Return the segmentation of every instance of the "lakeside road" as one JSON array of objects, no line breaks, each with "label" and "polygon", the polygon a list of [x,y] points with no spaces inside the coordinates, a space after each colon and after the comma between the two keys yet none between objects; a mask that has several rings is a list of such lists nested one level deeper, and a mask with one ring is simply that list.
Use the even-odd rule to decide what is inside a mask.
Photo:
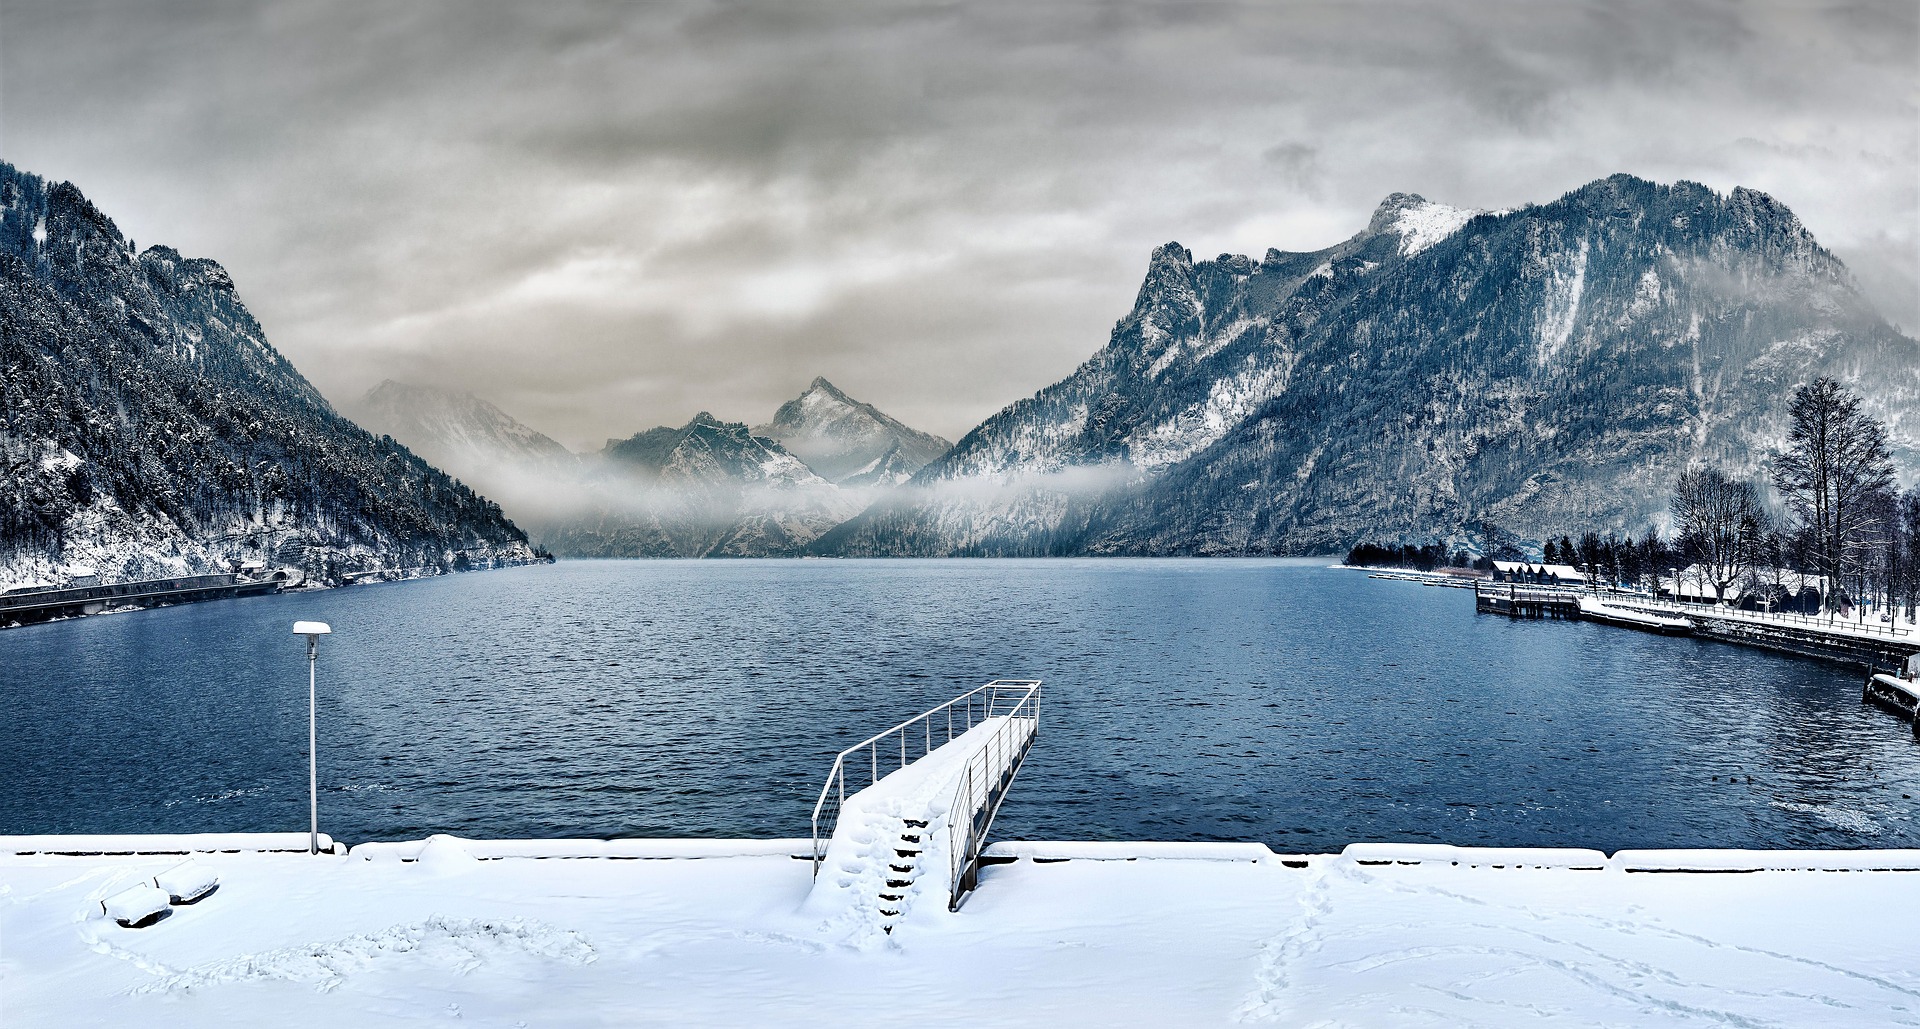
[{"label": "lakeside road", "polygon": [[[1345,856],[1283,857],[1253,845],[1014,844],[1003,852],[1025,858],[985,869],[980,888],[957,914],[922,907],[890,937],[849,946],[803,912],[811,868],[763,841],[728,857],[726,844],[665,841],[702,859],[487,858],[486,845],[438,838],[424,848],[377,844],[340,856],[217,852],[192,859],[221,878],[218,892],[146,929],[123,929],[101,916],[99,899],[182,862],[181,856],[0,856],[0,1021],[10,1027],[380,1025],[442,1020],[491,1026],[924,1024],[928,1025],[1622,1025],[1879,1026],[1920,1023],[1920,978],[1905,949],[1920,912],[1920,871],[1752,871],[1742,875],[1629,872],[1619,856],[1597,868],[1514,866],[1583,863],[1588,852],[1507,852],[1506,867],[1474,866],[1447,848],[1350,848]],[[1813,864],[1912,867],[1920,854],[1831,851],[1814,855]],[[1701,851],[1686,860],[1696,866],[1743,867],[1743,852]],[[587,853],[609,845],[560,843],[551,853]]]}]

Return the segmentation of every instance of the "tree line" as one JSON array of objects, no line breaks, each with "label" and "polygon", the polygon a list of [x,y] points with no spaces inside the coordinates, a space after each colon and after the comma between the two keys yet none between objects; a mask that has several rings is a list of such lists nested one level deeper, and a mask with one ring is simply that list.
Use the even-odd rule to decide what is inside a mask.
[{"label": "tree line", "polygon": [[[1864,410],[1860,396],[1826,376],[1794,390],[1785,445],[1768,465],[1764,486],[1710,465],[1691,466],[1676,479],[1669,505],[1674,533],[1665,539],[1650,527],[1639,539],[1592,531],[1545,541],[1542,563],[1572,565],[1590,573],[1598,582],[1629,588],[1685,590],[1723,602],[1749,602],[1774,609],[1803,606],[1829,614],[1866,601],[1900,608],[1911,618],[1920,606],[1920,489],[1898,489],[1887,428]],[[1491,562],[1438,546],[1382,546],[1365,542],[1350,550],[1347,563],[1429,570],[1445,565],[1487,567]]]},{"label": "tree line", "polygon": [[1860,396],[1824,376],[1795,390],[1789,406],[1789,428],[1784,448],[1772,461],[1767,475],[1779,508],[1770,509],[1759,487],[1708,465],[1687,470],[1677,481],[1671,505],[1680,550],[1707,590],[1720,602],[1759,595],[1769,607],[1780,597],[1817,590],[1821,612],[1832,613],[1862,602],[1899,606],[1911,617],[1920,598],[1920,490],[1898,490],[1886,426],[1864,411]]}]

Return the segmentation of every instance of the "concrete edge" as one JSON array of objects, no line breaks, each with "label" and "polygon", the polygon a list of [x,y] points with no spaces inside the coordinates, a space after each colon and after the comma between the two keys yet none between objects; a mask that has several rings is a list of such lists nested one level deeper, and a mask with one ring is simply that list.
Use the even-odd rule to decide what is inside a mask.
[{"label": "concrete edge", "polygon": [[[308,853],[310,844],[309,833],[292,833],[90,834],[0,835],[0,855],[101,856],[174,855],[197,853]],[[320,833],[319,848],[326,853],[345,853],[345,846],[337,843],[328,834]]]}]

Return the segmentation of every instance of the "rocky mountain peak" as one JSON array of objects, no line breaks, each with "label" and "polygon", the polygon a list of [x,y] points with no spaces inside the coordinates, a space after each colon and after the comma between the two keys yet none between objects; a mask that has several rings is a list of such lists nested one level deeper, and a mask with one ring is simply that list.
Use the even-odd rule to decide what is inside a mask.
[{"label": "rocky mountain peak", "polygon": [[1154,247],[1149,258],[1148,267],[1136,300],[1136,310],[1140,310],[1170,296],[1189,295],[1193,292],[1194,262],[1190,251],[1177,242],[1170,242]]},{"label": "rocky mountain peak", "polygon": [[1481,211],[1458,208],[1430,201],[1418,194],[1396,192],[1386,197],[1376,209],[1369,222],[1368,233],[1376,235],[1389,233],[1400,237],[1399,250],[1404,257],[1416,254],[1453,234]]},{"label": "rocky mountain peak", "polygon": [[1394,192],[1383,199],[1372,214],[1366,231],[1372,233],[1382,233],[1395,231],[1395,225],[1404,214],[1411,210],[1427,206],[1431,202],[1418,193]]},{"label": "rocky mountain peak", "polygon": [[947,440],[913,429],[869,404],[854,399],[823,377],[816,377],[803,393],[779,407],[770,422],[754,427],[754,433],[777,441],[821,476],[837,483],[852,475],[872,473],[875,462],[891,450],[898,451],[889,468],[911,465],[913,472],[944,454],[952,446]]}]

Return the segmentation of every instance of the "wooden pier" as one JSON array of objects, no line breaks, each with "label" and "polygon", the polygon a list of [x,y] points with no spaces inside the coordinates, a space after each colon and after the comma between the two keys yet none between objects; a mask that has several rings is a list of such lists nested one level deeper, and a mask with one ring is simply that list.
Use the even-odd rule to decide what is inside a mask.
[{"label": "wooden pier", "polygon": [[[1690,623],[1692,636],[1852,664],[1871,673],[1903,667],[1909,656],[1920,652],[1920,640],[1905,630],[1799,616],[1745,611],[1709,604],[1680,604],[1636,594],[1602,591],[1589,597],[1607,610],[1636,613],[1663,622],[1683,621]],[[1590,595],[1580,589],[1515,583],[1491,583],[1476,588],[1476,611],[1528,618],[1580,618],[1620,625],[1621,620],[1582,611],[1582,598]]]},{"label": "wooden pier", "polygon": [[1580,617],[1579,591],[1569,588],[1508,582],[1479,584],[1475,590],[1477,612],[1503,614],[1518,618],[1553,618],[1574,619]]},{"label": "wooden pier", "polygon": [[[1867,673],[1862,700],[1892,710],[1912,725],[1915,737],[1920,740],[1920,642],[1908,630],[1797,616],[1744,611],[1713,605],[1680,604],[1632,594],[1604,592],[1590,596],[1577,589],[1515,583],[1491,583],[1476,588],[1476,612],[1502,614],[1517,618],[1578,618],[1671,635],[1687,635],[1854,665]],[[1620,615],[1643,615],[1645,625]]]}]

